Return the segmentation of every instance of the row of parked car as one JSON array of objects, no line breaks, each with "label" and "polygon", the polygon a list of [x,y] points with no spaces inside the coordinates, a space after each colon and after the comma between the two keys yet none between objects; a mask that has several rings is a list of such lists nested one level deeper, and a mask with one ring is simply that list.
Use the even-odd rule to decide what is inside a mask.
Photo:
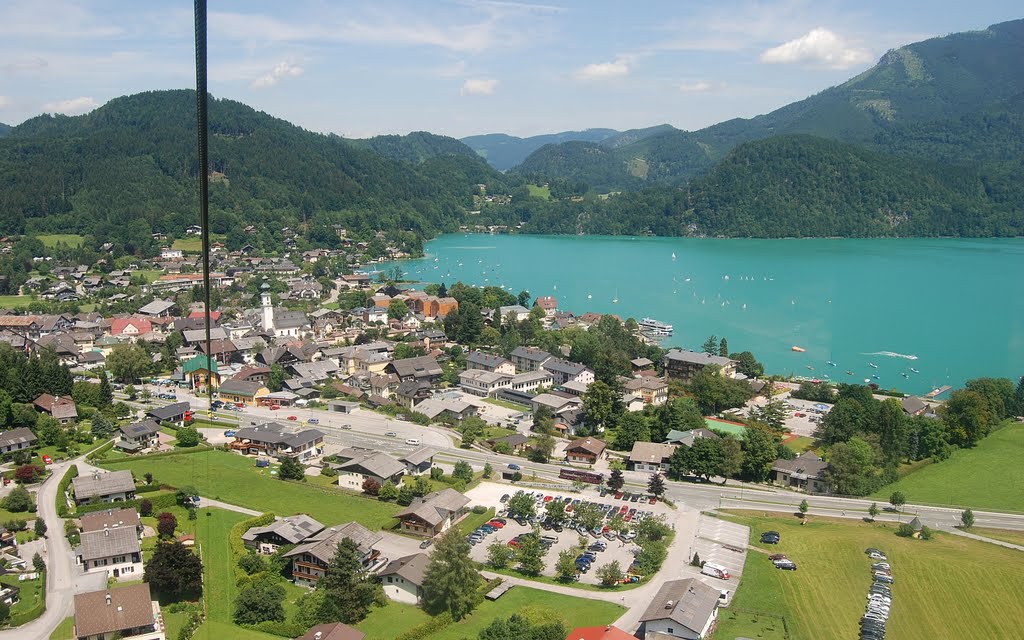
[{"label": "row of parked car", "polygon": [[468,535],[467,539],[470,545],[475,545],[483,541],[487,535],[504,527],[507,523],[506,518],[496,517],[482,525]]},{"label": "row of parked car", "polygon": [[884,640],[886,636],[886,624],[891,611],[892,601],[891,586],[894,582],[890,565],[886,556],[883,552],[875,548],[869,548],[864,551],[872,561],[871,568],[873,579],[868,595],[865,614],[860,621],[860,636],[862,640]]},{"label": "row of parked car", "polygon": [[[653,512],[629,507],[625,505],[617,507],[611,504],[591,502],[576,498],[547,495],[541,492],[530,492],[526,494],[534,498],[537,514],[529,517],[518,514],[510,513],[509,516],[522,526],[537,525],[545,529],[560,532],[567,528],[596,538],[603,537],[608,540],[618,539],[624,542],[632,541],[637,536],[631,531],[615,532],[608,523],[619,515],[625,523],[634,523],[653,515]],[[601,514],[604,522],[590,529],[574,520],[574,510],[581,506],[593,504]],[[567,519],[556,521],[543,515],[546,511],[546,505],[554,501],[563,501]],[[507,494],[501,497],[502,505],[510,499]],[[522,495],[524,491],[517,491],[516,495]]]}]

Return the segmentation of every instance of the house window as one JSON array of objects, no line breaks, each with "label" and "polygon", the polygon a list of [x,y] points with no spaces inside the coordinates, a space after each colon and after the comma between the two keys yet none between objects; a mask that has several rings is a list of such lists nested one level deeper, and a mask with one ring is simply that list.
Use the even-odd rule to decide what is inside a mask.
[{"label": "house window", "polygon": [[674,633],[674,629],[672,628],[668,628],[667,631],[670,634]]},{"label": "house window", "polygon": [[391,576],[388,576],[388,582],[389,584],[393,582],[393,580]]}]

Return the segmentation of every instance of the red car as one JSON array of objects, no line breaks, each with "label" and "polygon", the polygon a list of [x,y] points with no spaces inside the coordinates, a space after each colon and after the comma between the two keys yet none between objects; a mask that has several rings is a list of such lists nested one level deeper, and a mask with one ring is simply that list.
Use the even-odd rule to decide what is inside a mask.
[{"label": "red car", "polygon": [[627,513],[629,509],[628,506],[624,505],[620,508],[620,514],[625,514]]},{"label": "red car", "polygon": [[281,408],[279,405],[270,405],[269,409],[273,411],[278,410]]},{"label": "red car", "polygon": [[543,501],[546,503],[552,501],[552,496],[544,496]]},{"label": "red car", "polygon": [[783,560],[787,559],[787,558],[786,554],[773,554],[768,556],[771,561]]},{"label": "red car", "polygon": [[48,455],[43,455],[42,458],[43,462],[47,465],[49,465],[53,463],[53,462],[52,458]]},{"label": "red car", "polygon": [[297,416],[291,415],[286,418],[291,421],[297,421]]},{"label": "red car", "polygon": [[655,497],[650,497],[649,502],[652,505],[657,503],[657,498]]},{"label": "red car", "polygon": [[498,529],[502,529],[505,525],[504,523],[496,521],[489,521],[487,524]]}]

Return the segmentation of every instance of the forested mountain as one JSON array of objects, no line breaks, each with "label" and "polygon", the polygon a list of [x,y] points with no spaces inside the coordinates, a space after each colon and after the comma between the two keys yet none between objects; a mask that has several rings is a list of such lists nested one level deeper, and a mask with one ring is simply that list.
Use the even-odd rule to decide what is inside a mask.
[{"label": "forested mountain", "polygon": [[[281,245],[276,231],[286,226],[343,224],[355,229],[411,230],[420,238],[454,227],[463,221],[477,183],[484,182],[499,188],[504,178],[454,140],[427,135],[378,140],[374,143],[399,161],[373,151],[368,144],[310,132],[231,100],[210,100],[211,221],[214,232],[227,233],[229,246],[251,242],[271,248]],[[198,220],[196,199],[195,96],[192,90],[150,92],[117,99],[82,117],[40,115],[16,127],[0,142],[0,233],[54,231],[86,233],[99,243],[108,239],[131,247],[149,242],[152,231],[177,234]],[[255,237],[240,232],[249,223],[260,229]],[[451,148],[462,155],[444,155]]]},{"label": "forested mountain", "polygon": [[535,150],[547,144],[556,144],[575,141],[598,142],[612,137],[620,132],[612,129],[590,129],[582,131],[570,131],[553,134],[547,134],[522,138],[499,133],[479,135],[462,138],[461,141],[487,160],[489,164],[500,171],[504,171],[518,165]]},{"label": "forested mountain", "polygon": [[[629,189],[654,183],[680,185],[705,172],[737,144],[752,140],[793,133],[804,133],[872,147],[880,151],[931,158],[935,147],[943,147],[950,161],[961,161],[962,155],[989,160],[989,144],[995,135],[1002,150],[1019,148],[1024,130],[1001,125],[1017,121],[1024,89],[1024,19],[995,25],[981,31],[960,33],[916,43],[886,53],[875,66],[843,84],[759,117],[727,121],[696,132],[664,131],[609,151],[606,145],[563,145],[539,149],[514,170],[524,175],[582,181],[599,190]],[[1000,132],[988,131],[986,121],[995,121]]]},{"label": "forested mountain", "polygon": [[351,143],[357,146],[364,146],[384,156],[413,164],[419,164],[431,158],[456,155],[476,159],[480,158],[473,149],[456,139],[424,132],[413,132],[407,135],[384,135],[363,139],[351,139]]},{"label": "forested mountain", "polygon": [[0,139],[8,134],[12,127],[9,125],[0,122]]}]

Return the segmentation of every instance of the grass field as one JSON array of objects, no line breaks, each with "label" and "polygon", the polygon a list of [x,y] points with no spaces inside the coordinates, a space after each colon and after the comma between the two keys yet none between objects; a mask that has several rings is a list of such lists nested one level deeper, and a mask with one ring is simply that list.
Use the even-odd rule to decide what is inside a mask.
[{"label": "grass field", "polygon": [[885,500],[896,490],[902,490],[910,503],[927,503],[966,507],[1024,512],[1024,465],[1019,464],[1024,457],[1024,424],[1014,424],[1003,428],[983,440],[975,448],[958,450],[947,460],[927,466],[876,492],[875,497]]},{"label": "grass field", "polygon": [[83,236],[76,234],[48,234],[44,235],[38,235],[37,238],[43,243],[46,248],[53,248],[59,243],[63,243],[72,248],[76,248],[81,246],[84,240]]},{"label": "grass field", "polygon": [[[181,250],[187,253],[200,253],[202,250],[202,239],[198,236],[189,236],[185,238],[176,239],[173,243],[172,248]],[[210,233],[210,242],[222,242],[226,240],[226,235],[222,234]]]},{"label": "grass field", "polygon": [[72,640],[74,627],[74,617],[69,617],[64,619],[50,635],[50,640]]},{"label": "grass field", "polygon": [[[517,586],[495,601],[483,601],[469,617],[429,636],[430,640],[461,640],[465,638],[476,638],[481,630],[497,618],[506,618],[515,613],[537,614],[541,618],[555,619],[562,618],[569,629],[579,626],[596,626],[610,623],[619,617],[625,609],[615,604],[597,600],[590,600]],[[385,607],[376,609],[356,627],[367,634],[367,640],[391,640],[400,634],[428,620],[428,616],[420,610],[410,605],[390,603]]]},{"label": "grass field", "polygon": [[138,270],[132,272],[132,275],[140,277],[144,279],[146,283],[152,283],[162,275],[163,275],[163,271],[159,270]]},{"label": "grass field", "polygon": [[[781,545],[755,545],[786,554],[800,566],[798,572],[776,571],[764,553],[749,552],[741,583],[732,606],[741,610],[785,616],[792,640],[842,640],[855,637],[870,581],[870,561],[862,551],[871,545],[886,552],[894,570],[893,613],[888,626],[893,640],[930,640],[936,638],[959,638],[1014,639],[1020,637],[1019,619],[1024,618],[1024,601],[1019,595],[1024,587],[1024,553],[940,532],[931,542],[895,537],[895,525],[811,517],[804,527],[797,519],[734,515],[727,518],[751,526],[751,541],[756,541],[762,531],[773,529],[782,533]],[[733,620],[723,619],[714,638],[730,640],[749,632],[749,618],[745,615]]]},{"label": "grass field", "polygon": [[27,308],[30,303],[36,300],[35,296],[28,295],[24,296],[16,295],[0,295],[0,308],[9,309]]},{"label": "grass field", "polygon": [[530,196],[550,200],[551,196],[550,188],[547,186],[540,186],[532,184],[528,184],[527,186]]},{"label": "grass field", "polygon": [[784,443],[787,448],[797,454],[799,454],[813,447],[814,439],[806,436],[799,436]]},{"label": "grass field", "polygon": [[112,461],[103,465],[111,470],[130,469],[139,477],[146,472],[152,472],[158,482],[178,487],[190,484],[198,488],[202,495],[246,507],[283,516],[299,513],[306,513],[326,524],[341,524],[355,519],[371,529],[390,527],[395,523],[392,517],[400,508],[394,504],[361,497],[343,490],[282,481],[255,467],[252,459],[223,451],[211,450],[193,454]]},{"label": "grass field", "polygon": [[528,411],[528,408],[514,403],[493,398],[484,398],[484,402],[515,411],[522,412]]},{"label": "grass field", "polygon": [[1024,546],[1024,532],[1011,530],[977,527],[972,527],[968,532],[973,534],[1022,546]]}]

